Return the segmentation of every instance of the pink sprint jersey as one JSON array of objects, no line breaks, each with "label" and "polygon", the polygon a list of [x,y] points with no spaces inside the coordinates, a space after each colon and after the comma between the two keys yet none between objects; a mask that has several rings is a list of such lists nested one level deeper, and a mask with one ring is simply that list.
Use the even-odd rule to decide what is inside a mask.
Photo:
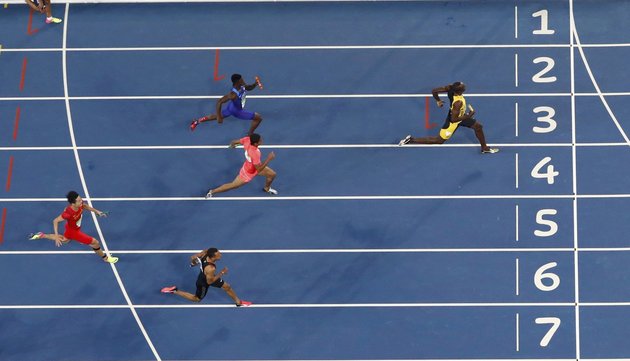
[{"label": "pink sprint jersey", "polygon": [[257,146],[252,146],[249,136],[247,136],[240,139],[240,143],[243,145],[245,152],[245,161],[239,173],[239,175],[244,181],[248,182],[255,177],[258,172],[255,166],[261,164],[261,153]]}]

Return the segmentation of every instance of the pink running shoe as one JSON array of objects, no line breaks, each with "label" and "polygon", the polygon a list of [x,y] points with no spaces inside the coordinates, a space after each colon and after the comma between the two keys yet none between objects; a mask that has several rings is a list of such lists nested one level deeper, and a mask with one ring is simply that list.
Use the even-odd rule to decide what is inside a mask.
[{"label": "pink running shoe", "polygon": [[49,17],[51,18],[46,18],[45,22],[48,24],[55,23],[53,24],[58,24],[62,22],[62,19],[57,18],[53,17]]},{"label": "pink running shoe", "polygon": [[161,289],[161,292],[164,293],[173,293],[178,290],[176,286],[168,286],[170,287],[165,287]]},{"label": "pink running shoe", "polygon": [[238,307],[247,307],[252,305],[252,302],[243,300],[241,300],[241,303],[236,305]]}]

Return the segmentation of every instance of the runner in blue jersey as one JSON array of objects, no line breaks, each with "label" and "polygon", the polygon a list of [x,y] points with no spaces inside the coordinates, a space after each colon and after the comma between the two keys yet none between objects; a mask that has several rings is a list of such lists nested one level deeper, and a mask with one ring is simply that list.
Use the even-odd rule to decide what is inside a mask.
[{"label": "runner in blue jersey", "polygon": [[[257,77],[253,84],[247,85],[240,74],[233,74],[231,77],[233,87],[230,92],[217,101],[216,110],[215,114],[208,115],[198,119],[193,120],[190,126],[192,132],[202,122],[217,120],[220,125],[224,118],[231,116],[241,119],[252,120],[248,134],[249,135],[253,134],[255,129],[258,127],[263,118],[259,113],[249,111],[245,110],[246,96],[247,92],[262,86],[262,85]],[[227,106],[222,109],[222,105],[227,103]]]}]

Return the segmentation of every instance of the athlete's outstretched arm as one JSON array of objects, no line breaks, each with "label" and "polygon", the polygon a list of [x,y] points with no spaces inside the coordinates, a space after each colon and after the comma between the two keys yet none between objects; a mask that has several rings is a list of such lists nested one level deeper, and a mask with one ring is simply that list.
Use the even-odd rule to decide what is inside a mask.
[{"label": "athlete's outstretched arm", "polygon": [[256,87],[257,89],[257,83],[255,82],[249,85],[245,85],[245,89],[248,91],[251,91],[255,89]]},{"label": "athlete's outstretched arm", "polygon": [[446,86],[435,88],[432,90],[432,94],[433,98],[436,100],[438,106],[441,107],[442,107],[444,103],[443,102],[439,97],[439,93],[443,92],[447,92],[449,91],[451,86],[450,85],[446,85]]},{"label": "athlete's outstretched arm", "polygon": [[53,222],[53,228],[55,240],[55,244],[58,246],[62,245],[61,244],[61,242],[65,237],[60,236],[58,232],[58,227],[59,223],[63,222],[64,220],[62,217],[62,215],[60,215],[54,219]]},{"label": "athlete's outstretched arm", "polygon": [[83,208],[87,210],[95,213],[100,216],[104,215],[103,214],[103,212],[92,207],[85,203],[83,204]]},{"label": "athlete's outstretched arm", "polygon": [[271,160],[275,159],[275,154],[274,152],[270,152],[267,157],[267,158],[263,163],[256,165],[254,165],[258,173],[259,172],[260,172],[267,167],[267,166]]},{"label": "athlete's outstretched arm", "polygon": [[190,262],[191,266],[198,264],[198,260],[204,257],[206,251],[205,250],[191,256]]},{"label": "athlete's outstretched arm", "polygon": [[215,277],[215,269],[212,267],[206,267],[204,271],[205,277],[206,275],[206,280],[208,284],[212,284],[213,283],[223,276],[228,271],[227,267],[224,267]]},{"label": "athlete's outstretched arm", "polygon": [[242,144],[240,140],[241,139],[234,139],[236,140],[232,140],[229,145],[229,148],[235,148],[237,145]]}]

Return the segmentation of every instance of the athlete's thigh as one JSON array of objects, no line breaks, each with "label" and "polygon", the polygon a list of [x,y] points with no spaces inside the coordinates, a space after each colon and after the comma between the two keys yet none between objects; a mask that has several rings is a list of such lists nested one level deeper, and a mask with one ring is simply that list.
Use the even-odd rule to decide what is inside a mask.
[{"label": "athlete's thigh", "polygon": [[275,174],[275,171],[269,167],[265,167],[262,171],[258,172],[257,176],[265,176],[263,177],[271,176]]}]

